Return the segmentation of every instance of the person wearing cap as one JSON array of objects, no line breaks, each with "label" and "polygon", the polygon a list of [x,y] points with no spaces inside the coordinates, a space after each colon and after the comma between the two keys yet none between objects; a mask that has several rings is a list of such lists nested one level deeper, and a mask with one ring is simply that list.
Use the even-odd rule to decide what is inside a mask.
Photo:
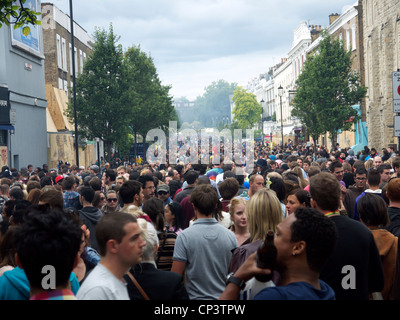
[{"label": "person wearing cap", "polygon": [[267,161],[265,159],[261,158],[257,160],[256,164],[257,170],[257,174],[262,174],[265,169],[268,165]]},{"label": "person wearing cap", "polygon": [[61,183],[64,178],[64,176],[62,175],[58,175],[55,179],[55,183],[58,184],[60,183],[61,185]]},{"label": "person wearing cap", "polygon": [[170,196],[170,190],[168,185],[164,184],[159,184],[156,190],[157,199],[158,198],[164,202],[164,206],[172,202],[174,202],[173,201]]},{"label": "person wearing cap", "polygon": [[8,166],[3,166],[2,169],[1,175],[0,177],[3,178],[7,178],[12,180],[14,179],[12,175]]}]

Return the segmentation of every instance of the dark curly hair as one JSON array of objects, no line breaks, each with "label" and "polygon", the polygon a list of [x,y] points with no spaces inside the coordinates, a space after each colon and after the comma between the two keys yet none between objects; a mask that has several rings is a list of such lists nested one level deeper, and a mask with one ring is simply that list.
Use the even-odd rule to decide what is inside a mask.
[{"label": "dark curly hair", "polygon": [[306,241],[306,251],[307,259],[310,269],[316,272],[320,272],[324,265],[335,249],[337,237],[337,232],[335,223],[331,220],[320,213],[317,209],[305,207],[298,207],[294,213],[296,219],[291,226],[291,242]]},{"label": "dark curly hair", "polygon": [[63,211],[58,209],[50,209],[44,212],[32,210],[26,215],[24,223],[20,226],[18,231],[15,235],[15,244],[17,253],[31,286],[38,288],[42,288],[42,280],[44,276],[42,272],[44,266],[50,265],[54,267],[56,271],[56,286],[64,286],[68,283],[73,267],[75,259],[81,244],[82,231],[77,223],[67,217]]}]

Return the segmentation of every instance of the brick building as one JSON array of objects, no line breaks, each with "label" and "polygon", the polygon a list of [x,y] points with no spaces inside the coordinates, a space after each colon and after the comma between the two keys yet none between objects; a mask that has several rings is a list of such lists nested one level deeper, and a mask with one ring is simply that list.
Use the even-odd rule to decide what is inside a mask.
[{"label": "brick building", "polygon": [[390,143],[398,144],[398,138],[394,136],[394,119],[392,83],[392,72],[397,71],[400,67],[400,2],[397,0],[359,0],[359,6],[362,11],[363,29],[364,60],[365,66],[365,84],[368,88],[366,103],[366,119],[368,127],[368,143],[369,147],[375,147],[378,151],[383,147],[387,147]]},{"label": "brick building", "polygon": [[[72,54],[74,54],[76,78],[82,72],[84,63],[93,50],[93,40],[81,26],[74,21],[74,49],[71,43],[70,17],[57,8],[54,4],[45,2],[41,4],[42,14],[42,23],[44,43],[45,67],[46,97],[48,101],[47,118],[47,130],[49,138],[49,150],[48,155],[49,161],[49,167],[55,167],[59,160],[75,163],[76,159],[74,143],[74,124],[70,123],[64,113],[67,106],[68,100],[72,95],[73,79],[73,71]],[[80,149],[79,154],[80,165],[89,166],[95,159],[95,144],[89,144],[85,150]]]}]

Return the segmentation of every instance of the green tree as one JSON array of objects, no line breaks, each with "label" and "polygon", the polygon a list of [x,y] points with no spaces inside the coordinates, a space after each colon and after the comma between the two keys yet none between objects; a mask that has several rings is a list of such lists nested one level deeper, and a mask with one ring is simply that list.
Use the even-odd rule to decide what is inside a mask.
[{"label": "green tree", "polygon": [[[83,69],[83,73],[78,76],[76,80],[76,102],[78,131],[79,137],[93,140],[96,136],[104,142],[107,153],[107,159],[110,160],[112,146],[120,139],[126,137],[128,124],[127,119],[128,110],[122,93],[127,90],[127,85],[125,79],[126,70],[124,70],[122,45],[117,45],[119,37],[114,34],[111,24],[108,32],[101,29],[96,29],[94,35],[95,42],[93,52],[86,61]],[[69,103],[66,114],[72,123],[74,120],[74,108],[72,103]]]},{"label": "green tree", "polygon": [[42,21],[38,20],[38,15],[40,18],[41,12],[36,12],[28,8],[24,7],[26,0],[12,1],[14,0],[0,0],[0,28],[4,24],[9,26],[14,23],[14,29],[24,26],[23,31],[23,33],[26,37],[30,32],[30,27],[24,24],[40,25]]},{"label": "green tree", "polygon": [[255,95],[246,91],[243,87],[238,86],[235,90],[232,99],[235,105],[233,112],[234,116],[233,118],[234,122],[237,122],[237,127],[244,129],[248,129],[253,128],[255,124],[259,121],[263,110],[261,106],[257,100]]},{"label": "green tree", "polygon": [[141,51],[140,46],[133,46],[125,52],[124,64],[127,71],[127,81],[129,88],[124,95],[124,99],[130,112],[127,116],[133,136],[135,145],[135,157],[137,154],[136,150],[138,135],[141,135],[144,139],[148,131],[155,128],[160,128],[167,132],[167,128],[170,120],[178,120],[177,114],[172,104],[172,98],[169,94],[170,86],[162,85],[157,73],[152,57]]},{"label": "green tree", "polygon": [[320,44],[317,48],[318,52],[310,56],[306,62],[303,70],[296,82],[297,88],[293,103],[292,115],[298,117],[307,128],[307,130],[314,139],[321,134],[328,132],[333,146],[340,131],[351,130],[352,124],[359,120],[359,115],[352,105],[357,104],[365,97],[367,90],[365,87],[360,85],[360,79],[359,74],[351,69],[353,60],[351,49],[345,51],[343,42],[332,38],[325,30],[322,34],[322,40]]},{"label": "green tree", "polygon": [[185,121],[190,122],[197,120],[201,122],[204,127],[213,127],[218,125],[218,123],[222,122],[224,116],[230,118],[231,111],[230,110],[230,101],[229,96],[232,95],[237,85],[236,83],[229,83],[224,80],[215,81],[210,85],[205,88],[205,92],[202,96],[196,97],[193,115],[194,119],[185,119]]}]

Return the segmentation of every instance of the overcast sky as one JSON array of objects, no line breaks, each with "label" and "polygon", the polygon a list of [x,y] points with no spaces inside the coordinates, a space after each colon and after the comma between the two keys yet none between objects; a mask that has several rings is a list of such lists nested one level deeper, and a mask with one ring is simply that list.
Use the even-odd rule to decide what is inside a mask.
[{"label": "overcast sky", "polygon": [[[142,50],[152,56],[160,78],[163,84],[172,86],[170,93],[176,98],[184,96],[191,100],[203,94],[205,87],[220,79],[246,86],[249,80],[263,73],[287,55],[291,48],[293,37],[293,31],[305,20],[311,25],[328,26],[330,13],[341,13],[345,9],[354,4],[356,0],[180,0],[73,0],[73,18],[92,36],[96,26],[108,31],[111,22],[115,33],[121,37],[119,43],[126,49],[134,45],[140,45]],[[41,2],[52,2],[65,13],[69,14],[69,0],[61,0],[45,1]]]}]

